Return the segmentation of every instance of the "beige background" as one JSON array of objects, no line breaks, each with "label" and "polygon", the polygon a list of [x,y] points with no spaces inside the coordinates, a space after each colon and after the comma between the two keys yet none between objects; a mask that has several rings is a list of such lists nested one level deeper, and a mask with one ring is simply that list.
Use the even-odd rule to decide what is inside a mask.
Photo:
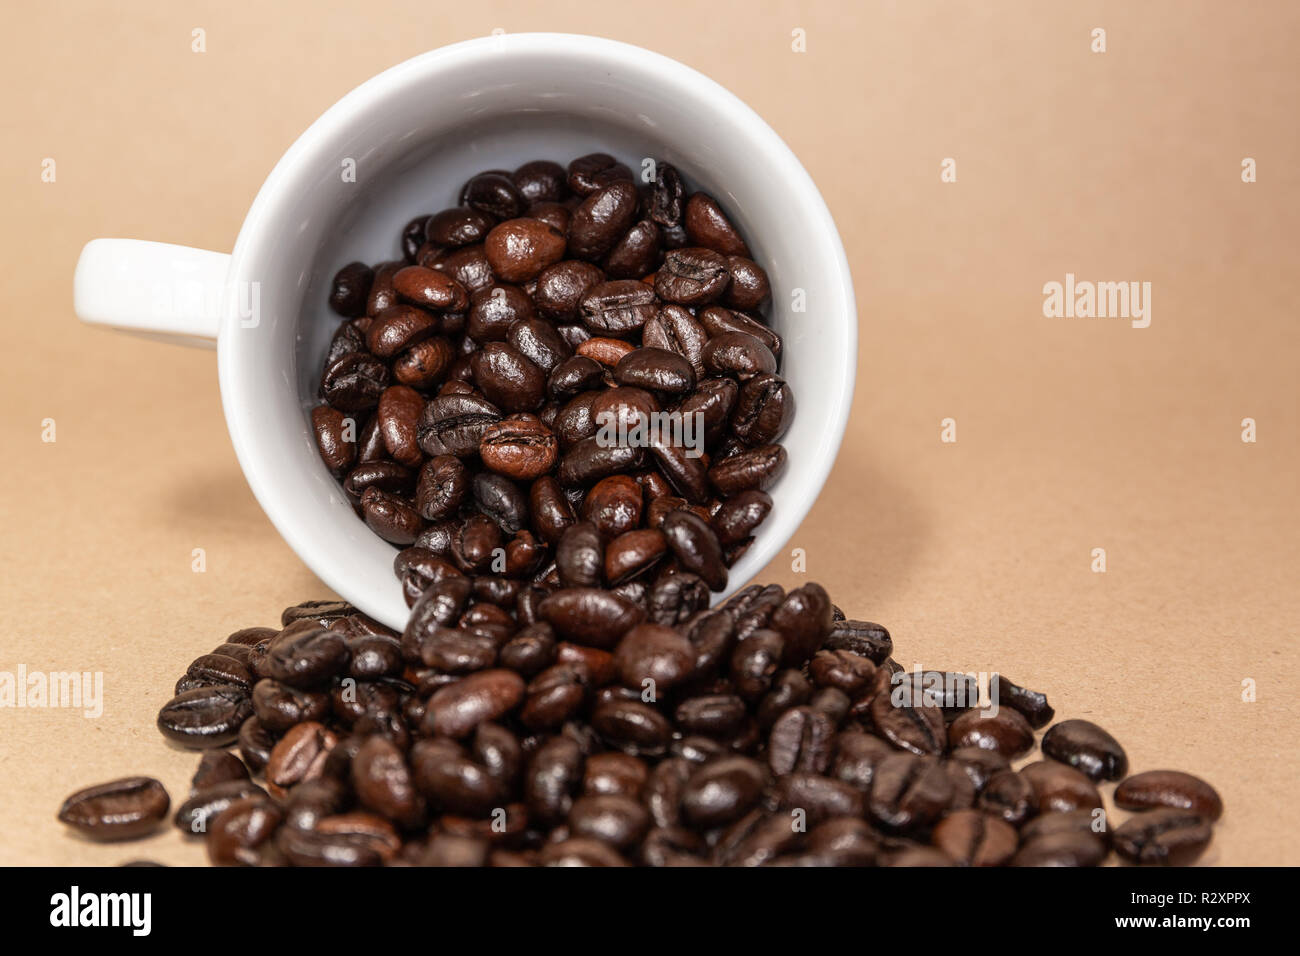
[{"label": "beige background", "polygon": [[[283,150],[328,105],[371,74],[427,49],[501,28],[582,31],[640,43],[702,69],[753,105],[793,147],[819,184],[841,228],[857,282],[863,339],[852,427],[827,488],[792,543],[846,611],[887,624],[904,663],[1002,672],[1049,694],[1060,715],[1096,719],[1125,743],[1135,769],[1175,766],[1210,778],[1228,803],[1208,863],[1300,863],[1296,813],[1298,561],[1297,223],[1300,219],[1300,7],[1292,3],[699,3],[158,3],[27,3],[8,13],[0,36],[4,297],[0,435],[8,478],[0,502],[0,669],[104,671],[107,709],[98,721],[60,710],[0,710],[0,863],[112,863],[141,856],[194,864],[203,853],[170,831],[142,845],[97,847],[66,837],[52,816],[67,791],[129,771],[158,775],[182,799],[196,758],[164,746],[152,723],[178,672],[235,627],[275,622],[282,606],[327,593],[275,534],[243,482],[222,424],[213,353],[182,350],[78,326],[71,312],[71,272],[82,243],[111,234],[228,250],[260,182]],[[1153,324],[1139,331],[1120,320],[1043,318],[1041,287],[1070,270],[1083,279],[1151,281]],[[798,584],[787,559],[768,568],[766,579]],[[1107,29],[1108,53],[1090,53],[1091,28]],[[1255,157],[1260,181],[1242,184],[1240,162]],[[943,158],[957,159],[958,182],[939,182]],[[190,52],[192,28],[207,29],[207,53]],[[940,421],[956,419],[958,442],[940,443]],[[57,160],[57,183],[40,182],[42,158]],[[807,30],[807,53],[790,52],[792,29]],[[1259,442],[1243,444],[1240,422],[1256,419]],[[194,547],[207,549],[207,573],[190,571]],[[1107,549],[1108,572],[1089,570],[1095,547]],[[56,419],[57,442],[41,442],[42,419]],[[1257,703],[1240,700],[1246,678],[1257,682]]]}]

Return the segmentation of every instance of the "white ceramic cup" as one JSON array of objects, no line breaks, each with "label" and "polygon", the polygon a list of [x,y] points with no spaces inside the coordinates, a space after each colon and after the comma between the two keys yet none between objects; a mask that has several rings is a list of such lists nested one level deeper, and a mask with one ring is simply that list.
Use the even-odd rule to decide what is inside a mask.
[{"label": "white ceramic cup", "polygon": [[81,320],[168,340],[216,344],[224,410],[234,449],[255,496],[277,530],[307,565],[337,594],[389,626],[402,628],[409,613],[392,570],[395,549],[366,528],[319,457],[309,423],[327,345],[340,320],[326,305],[332,274],[346,262],[398,259],[399,232],[413,215],[454,205],[459,186],[475,172],[541,158],[563,162],[592,151],[613,152],[639,172],[641,158],[650,157],[676,165],[692,188],[712,193],[735,222],[772,281],[771,325],[785,338],[782,371],[796,397],[796,417],[782,441],[790,455],[787,470],[771,490],[775,508],[730,576],[732,591],[747,581],[782,549],[814,501],[833,465],[852,401],[858,326],[850,272],[832,217],[810,177],[783,141],[743,102],[711,80],[674,60],[619,42],[577,35],[519,34],[488,37],[441,48],[400,64],[357,87],[322,115],[287,151],[259,190],[230,255],[125,239],[95,239],[84,248],[75,275],[75,309]]}]

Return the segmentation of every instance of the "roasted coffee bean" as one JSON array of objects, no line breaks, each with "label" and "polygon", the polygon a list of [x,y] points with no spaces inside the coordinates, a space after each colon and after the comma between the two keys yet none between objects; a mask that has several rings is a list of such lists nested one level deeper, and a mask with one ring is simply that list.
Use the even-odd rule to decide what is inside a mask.
[{"label": "roasted coffee bean", "polygon": [[207,686],[218,684],[232,685],[250,691],[253,681],[253,676],[248,666],[236,658],[223,654],[215,653],[201,656],[193,661],[186,672],[186,677]]},{"label": "roasted coffee bean", "polygon": [[249,779],[249,771],[243,762],[234,754],[224,751],[210,751],[203,754],[198,767],[191,781],[191,794],[212,785],[232,781]]},{"label": "roasted coffee bean", "polygon": [[355,438],[355,420],[350,419],[341,412],[328,406],[320,406],[312,410],[311,418],[313,430],[321,457],[327,467],[336,472],[340,472],[350,467],[356,456],[357,446]]},{"label": "roasted coffee bean", "polygon": [[693,615],[708,605],[710,594],[708,586],[696,575],[684,572],[658,578],[651,589],[648,601],[648,614],[655,623],[665,626],[683,625]]},{"label": "roasted coffee bean", "polygon": [[1033,788],[1025,777],[1013,770],[1003,770],[994,774],[989,778],[978,799],[978,809],[993,815],[1014,826],[1018,826],[1036,811],[1037,805]]},{"label": "roasted coffee bean", "polygon": [[753,489],[768,490],[784,471],[787,456],[784,448],[779,445],[766,445],[736,454],[713,465],[708,471],[708,478],[715,488],[727,498],[744,491]]},{"label": "roasted coffee bean", "polygon": [[940,709],[911,699],[914,695],[907,693],[908,684],[898,684],[877,694],[871,701],[869,711],[872,723],[877,732],[899,748],[919,755],[940,754],[945,751],[947,738],[943,715]]},{"label": "roasted coffee bean", "polygon": [[381,490],[377,487],[369,487],[361,496],[361,505],[365,522],[378,535],[391,543],[404,546],[413,543],[423,527],[423,522],[412,504],[400,497]]},{"label": "roasted coffee bean", "polygon": [[662,246],[660,228],[650,219],[643,219],[631,227],[615,244],[606,257],[603,264],[607,274],[613,278],[637,278],[653,273],[660,265]]},{"label": "roasted coffee bean", "polygon": [[662,754],[670,740],[672,731],[667,719],[656,709],[635,699],[626,699],[611,697],[595,705],[591,715],[591,725],[607,745],[633,755],[645,754],[652,755]]},{"label": "roasted coffee bean", "polygon": [[222,782],[197,791],[178,808],[173,818],[174,825],[186,835],[201,835],[208,833],[219,816],[236,802],[251,799],[267,800],[267,793],[249,779]]},{"label": "roasted coffee bean", "polygon": [[544,160],[535,160],[522,165],[512,174],[512,180],[522,197],[528,202],[557,202],[565,198],[567,190],[567,171],[557,163]]},{"label": "roasted coffee bean", "polygon": [[717,202],[705,193],[698,192],[691,195],[686,204],[683,220],[686,232],[692,242],[727,256],[750,256],[749,250],[735,228],[725,215]]},{"label": "roasted coffee bean", "polygon": [[582,357],[591,359],[601,365],[603,374],[605,369],[613,369],[619,361],[635,348],[632,343],[613,338],[601,336],[592,336],[582,327],[581,332],[588,337],[575,346],[575,352]]},{"label": "roasted coffee bean", "polygon": [[330,708],[329,695],[323,692],[303,691],[271,679],[262,679],[253,687],[252,700],[253,711],[263,727],[273,732],[287,731],[296,724],[309,720],[319,721],[325,718]]},{"label": "roasted coffee bean", "polygon": [[1014,758],[1028,752],[1034,745],[1033,730],[1025,719],[1016,711],[1009,708],[1001,708],[995,713],[987,713],[982,710],[970,709],[956,718],[948,729],[949,745],[954,749],[970,747],[993,750],[1009,758]]},{"label": "roasted coffee bean", "polygon": [[436,312],[464,312],[469,306],[469,294],[461,283],[446,273],[418,265],[414,265],[398,270],[393,277],[393,287],[400,297],[416,306]]},{"label": "roasted coffee bean", "polygon": [[695,661],[695,651],[688,639],[673,629],[654,624],[640,624],[627,632],[614,650],[613,663],[624,686],[641,690],[651,686],[655,694],[672,689],[687,680],[692,674]]},{"label": "roasted coffee bean", "polygon": [[208,827],[206,839],[206,848],[210,862],[219,866],[241,865],[250,866],[258,865],[264,860],[262,848],[268,844],[283,821],[283,812],[272,802],[262,797],[254,796],[234,801],[218,814]]},{"label": "roasted coffee bean", "polygon": [[876,767],[887,757],[898,752],[880,738],[857,729],[852,729],[839,733],[834,740],[835,755],[830,770],[831,775],[869,793]]},{"label": "roasted coffee bean", "polygon": [[906,832],[926,827],[936,821],[947,808],[952,796],[952,785],[941,764],[933,758],[922,758],[909,753],[896,753],[880,760],[872,775],[867,809],[870,816],[878,825],[888,830]]},{"label": "roasted coffee bean", "polygon": [[507,333],[507,340],[521,354],[548,375],[548,390],[550,385],[549,375],[560,363],[571,356],[572,350],[551,323],[538,319],[520,319],[511,325]]},{"label": "roasted coffee bean", "polygon": [[537,219],[515,218],[501,223],[495,226],[484,241],[484,252],[495,276],[503,282],[522,283],[537,278],[546,268],[560,261],[564,256],[566,244],[564,235],[547,223]]},{"label": "roasted coffee bean", "polygon": [[613,586],[617,586],[642,575],[659,563],[667,555],[668,545],[663,533],[654,529],[633,529],[615,537],[605,549],[604,577]]},{"label": "roasted coffee bean", "polygon": [[1025,717],[1031,727],[1035,729],[1043,727],[1053,719],[1055,711],[1048,703],[1045,695],[1022,687],[999,675],[994,675],[990,682],[991,694],[996,686],[996,702],[1000,705],[1012,708]]},{"label": "roasted coffee bean", "polygon": [[352,262],[340,269],[333,279],[329,296],[329,306],[338,314],[351,319],[364,314],[366,303],[374,278],[374,272],[362,262]]},{"label": "roasted coffee bean", "polygon": [[1208,821],[1193,811],[1166,807],[1138,814],[1117,828],[1114,834],[1114,847],[1119,856],[1131,863],[1182,866],[1189,865],[1201,856],[1212,838],[1212,829]]},{"label": "roasted coffee bean", "polygon": [[618,180],[602,186],[589,194],[574,211],[570,220],[568,238],[568,255],[579,260],[598,261],[610,252],[618,241],[633,226],[638,206],[638,196],[636,186],[628,180]]},{"label": "roasted coffee bean", "polygon": [[786,382],[777,376],[763,373],[750,378],[739,390],[731,421],[733,432],[747,445],[752,446],[772,444],[781,438],[789,426],[794,412],[793,394]]},{"label": "roasted coffee bean", "polygon": [[869,622],[849,620],[839,620],[832,623],[831,631],[823,646],[830,650],[846,650],[867,658],[877,665],[883,664],[892,654],[893,644],[889,632],[879,625]]},{"label": "roasted coffee bean", "polygon": [[[493,285],[494,276],[482,245],[475,244],[451,251],[428,263],[430,267],[447,274],[457,281],[472,295]],[[445,331],[450,332],[460,330],[451,328],[448,319],[458,313],[445,313],[442,325]]]},{"label": "roasted coffee bean", "polygon": [[[440,325],[430,312],[412,305],[398,304],[385,309],[374,318],[366,333],[366,347],[378,358],[389,360],[439,333]],[[434,275],[442,277],[441,273],[425,270]],[[330,401],[330,395],[326,394],[326,399]]]},{"label": "roasted coffee bean", "polygon": [[687,781],[681,792],[681,809],[686,820],[695,826],[714,827],[734,822],[754,807],[760,798],[767,781],[767,775],[761,764],[749,758],[737,756],[714,761],[695,771]]},{"label": "roasted coffee bean", "polygon": [[779,335],[761,322],[741,312],[715,305],[698,310],[697,319],[711,337],[715,337],[733,333],[743,333],[759,340],[772,354],[778,361],[781,357],[783,344]]},{"label": "roasted coffee bean", "polygon": [[[1086,832],[1072,831],[1060,831],[1030,838],[1026,835],[1019,850],[1009,864],[1018,867],[1089,867],[1099,865],[1108,852],[1105,843]],[[1051,814],[1039,820],[1047,820],[1064,816],[1063,814]],[[1025,827],[1026,834],[1032,823]]]},{"label": "roasted coffee bean", "polygon": [[372,485],[393,494],[404,494],[414,490],[416,479],[412,470],[395,462],[383,461],[373,461],[360,464],[349,472],[344,482],[344,487],[348,494],[358,498]]},{"label": "roasted coffee bean", "polygon": [[454,248],[483,242],[495,223],[493,217],[477,209],[470,207],[457,207],[444,210],[429,217],[426,222],[425,235],[427,241],[443,247]]},{"label": "roasted coffee bean", "polygon": [[417,439],[422,450],[432,457],[449,454],[462,459],[478,453],[483,433],[502,417],[500,409],[486,400],[473,395],[443,395],[426,403],[418,428]]},{"label": "roasted coffee bean", "polygon": [[754,310],[762,307],[769,301],[771,292],[769,279],[764,269],[752,260],[743,256],[729,255],[726,260],[731,277],[724,294],[724,303],[731,308],[746,311]]},{"label": "roasted coffee bean", "polygon": [[825,714],[810,707],[800,706],[786,711],[772,725],[768,745],[768,764],[774,774],[781,776],[797,771],[821,774],[828,770],[832,759],[836,729],[835,721]]},{"label": "roasted coffee bean", "polygon": [[378,358],[362,353],[353,353],[343,357],[327,368],[322,379],[321,388],[322,397],[331,406],[343,412],[356,412],[367,411],[375,407],[389,380],[389,369]]},{"label": "roasted coffee bean", "polygon": [[679,395],[691,391],[695,385],[695,372],[688,360],[675,352],[657,348],[640,348],[629,353],[620,360],[614,370],[615,379],[622,385],[644,389],[666,395]]},{"label": "roasted coffee bean", "polygon": [[389,455],[398,463],[408,466],[418,466],[423,459],[421,450],[417,443],[417,431],[425,403],[420,394],[408,386],[397,385],[388,387],[381,395],[377,412],[380,432]]},{"label": "roasted coffee bean", "polygon": [[631,170],[611,155],[599,151],[576,159],[569,164],[567,172],[567,185],[577,196],[587,196],[612,182],[633,180]]},{"label": "roasted coffee bean", "polygon": [[404,755],[394,744],[380,737],[372,736],[364,742],[351,762],[351,780],[360,805],[402,826],[415,826],[424,815],[424,801],[416,789]]},{"label": "roasted coffee bean", "polygon": [[655,276],[654,293],[664,301],[692,307],[707,305],[721,298],[731,279],[726,257],[705,248],[684,248],[669,251]]},{"label": "roasted coffee bean", "polygon": [[1209,821],[1217,821],[1223,812],[1222,801],[1217,791],[1202,779],[1180,771],[1158,770],[1140,773],[1124,779],[1116,788],[1114,795],[1115,805],[1124,809],[1139,811],[1155,809],[1162,807],[1190,811]]},{"label": "roasted coffee bean", "polygon": [[636,280],[623,279],[601,282],[589,288],[578,303],[580,321],[596,336],[627,337],[639,331],[658,311],[655,290]]},{"label": "roasted coffee bean", "polygon": [[1078,769],[1094,781],[1122,779],[1126,774],[1128,765],[1126,754],[1117,741],[1101,728],[1091,722],[1076,719],[1059,722],[1048,729],[1041,742],[1043,753],[1047,756]]},{"label": "roasted coffee bean", "polygon": [[540,603],[538,611],[542,618],[566,639],[590,646],[611,650],[626,632],[644,619],[644,609],[616,594],[590,587],[571,587],[553,593]]},{"label": "roasted coffee bean", "polygon": [[218,684],[185,691],[175,697],[160,710],[156,723],[163,734],[174,741],[193,748],[212,748],[225,746],[234,741],[244,720],[253,712],[247,688],[232,685]]},{"label": "roasted coffee bean", "polygon": [[65,799],[57,814],[59,821],[71,827],[84,836],[99,841],[136,839],[153,832],[166,817],[171,800],[161,782],[149,777],[138,776],[124,778],[80,790]]},{"label": "roasted coffee bean", "polygon": [[545,399],[546,375],[540,368],[526,358],[513,346],[503,342],[492,342],[472,354],[471,362],[475,383],[492,404],[507,412],[526,412],[535,410]]},{"label": "roasted coffee bean", "polygon": [[677,510],[665,516],[660,528],[670,548],[683,568],[699,576],[713,590],[718,591],[726,589],[728,577],[717,536],[707,522],[689,511]]},{"label": "roasted coffee bean", "polygon": [[932,841],[936,847],[961,864],[973,866],[1002,866],[1016,853],[1019,841],[1017,830],[1000,819],[978,811],[966,809],[947,814],[932,830]]},{"label": "roasted coffee bean", "polygon": [[966,747],[953,750],[949,755],[950,762],[958,766],[968,777],[977,793],[982,792],[991,777],[1001,771],[1009,769],[1010,764],[1008,758],[997,752],[976,747]]},{"label": "roasted coffee bean", "polygon": [[785,641],[786,652],[783,662],[786,666],[798,666],[809,660],[823,644],[832,627],[832,604],[827,593],[819,584],[812,583],[790,591],[773,611],[769,622],[771,627],[781,633]]},{"label": "roasted coffee bean", "polygon": [[558,444],[554,435],[533,415],[514,415],[493,424],[484,431],[479,451],[483,464],[488,468],[513,480],[532,480],[551,471],[558,457]]},{"label": "roasted coffee bean", "polygon": [[426,724],[435,733],[455,738],[462,738],[473,732],[481,722],[496,720],[513,710],[523,699],[525,686],[523,680],[511,670],[494,669],[474,673],[436,692],[429,701]]},{"label": "roasted coffee bean", "polygon": [[578,317],[580,303],[591,289],[605,281],[605,273],[593,263],[576,260],[566,260],[547,267],[537,278],[537,287],[534,299],[537,311],[544,317],[556,321],[571,321]]},{"label": "roasted coffee bean", "polygon": [[267,783],[273,793],[282,792],[300,783],[318,778],[322,775],[327,758],[339,741],[337,734],[319,722],[305,722],[296,725],[280,739],[272,750],[265,771]]},{"label": "roasted coffee bean", "polygon": [[407,262],[414,262],[420,249],[424,245],[426,224],[430,216],[422,215],[411,220],[403,229],[401,236],[401,244],[404,257]]},{"label": "roasted coffee bean", "polygon": [[460,202],[490,215],[499,220],[511,219],[519,215],[524,206],[524,199],[508,174],[494,171],[489,171],[474,176],[463,186],[460,195]]},{"label": "roasted coffee bean", "polygon": [[1019,772],[1030,785],[1040,813],[1059,813],[1080,810],[1092,811],[1103,807],[1103,802],[1095,786],[1083,773],[1055,761],[1045,760],[1029,764],[1021,768]]},{"label": "roasted coffee bean", "polygon": [[757,338],[744,332],[727,332],[711,337],[702,351],[701,357],[706,373],[712,375],[728,375],[745,382],[759,375],[770,374],[776,372],[776,358],[764,343]]},{"label": "roasted coffee bean", "polygon": [[287,629],[271,643],[267,659],[267,670],[270,677],[292,687],[307,689],[318,687],[344,671],[348,665],[349,653],[346,640],[342,635],[320,627],[308,627],[294,631]]}]

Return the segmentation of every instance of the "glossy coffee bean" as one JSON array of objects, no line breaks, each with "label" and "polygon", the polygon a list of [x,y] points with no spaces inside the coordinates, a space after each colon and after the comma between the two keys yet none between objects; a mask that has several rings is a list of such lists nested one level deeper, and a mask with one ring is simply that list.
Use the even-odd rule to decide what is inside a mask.
[{"label": "glossy coffee bean", "polygon": [[1191,810],[1163,808],[1137,814],[1114,831],[1114,846],[1117,854],[1126,861],[1137,864],[1183,866],[1192,864],[1202,855],[1212,838],[1212,828],[1209,822]]},{"label": "glossy coffee bean", "polygon": [[960,863],[973,866],[1000,866],[1010,860],[1018,848],[1019,838],[1015,829],[1004,821],[975,810],[959,810],[945,816],[932,830],[932,841],[935,846]]},{"label": "glossy coffee bean", "polygon": [[163,785],[154,778],[138,776],[124,778],[80,790],[65,799],[57,814],[59,821],[71,827],[83,836],[99,841],[136,839],[153,832],[166,817],[170,804],[170,799]]},{"label": "glossy coffee bean", "polygon": [[968,710],[956,718],[948,729],[949,745],[954,749],[970,747],[993,750],[1009,758],[1014,758],[1028,752],[1034,745],[1033,730],[1025,719],[1016,711],[1009,708],[1000,708],[995,714],[979,709]]},{"label": "glossy coffee bean", "polygon": [[503,282],[522,283],[536,278],[548,267],[560,261],[565,253],[566,244],[565,237],[549,224],[537,219],[518,218],[505,221],[495,226],[484,241],[484,252],[495,276]]},{"label": "glossy coffee bean", "polygon": [[425,238],[430,242],[442,247],[455,248],[483,242],[496,222],[491,215],[472,207],[456,207],[444,210],[429,217],[425,225]]},{"label": "glossy coffee bean", "polygon": [[611,155],[601,152],[595,152],[578,158],[572,161],[567,168],[567,185],[577,196],[588,196],[611,182],[632,180],[631,170]]},{"label": "glossy coffee bean", "polygon": [[693,243],[724,255],[750,257],[750,252],[740,235],[714,199],[706,194],[697,192],[691,195],[686,204],[683,220],[687,235]]},{"label": "glossy coffee bean", "polygon": [[638,205],[637,187],[628,180],[618,180],[603,186],[590,193],[574,211],[569,224],[568,253],[571,258],[588,261],[598,261],[611,251],[617,242],[634,224]]},{"label": "glossy coffee bean", "polygon": [[498,220],[510,219],[519,215],[524,206],[524,199],[508,174],[491,171],[473,176],[462,188],[460,196],[461,203],[486,213]]},{"label": "glossy coffee bean", "polygon": [[1121,779],[1127,772],[1128,762],[1125,752],[1116,740],[1096,724],[1083,720],[1074,719],[1060,722],[1052,726],[1043,737],[1041,745],[1045,755],[1076,768],[1095,781]]},{"label": "glossy coffee bean", "polygon": [[693,307],[707,305],[721,298],[731,279],[726,258],[718,253],[705,248],[684,248],[669,251],[655,276],[654,291],[663,301]]},{"label": "glossy coffee bean", "polygon": [[552,432],[535,417],[530,415],[515,415],[494,423],[484,431],[479,451],[484,466],[513,480],[530,481],[552,471],[558,456],[558,443]]},{"label": "glossy coffee bean", "polygon": [[242,723],[253,713],[248,689],[232,685],[218,684],[200,687],[180,693],[162,708],[158,714],[157,725],[161,732],[171,740],[192,748],[209,748],[226,746],[237,737]]},{"label": "glossy coffee bean", "polygon": [[352,262],[341,268],[333,278],[329,295],[329,306],[338,314],[349,318],[353,318],[364,314],[366,302],[374,277],[374,272],[362,262]]},{"label": "glossy coffee bean", "polygon": [[234,803],[249,799],[267,800],[267,792],[249,780],[234,780],[215,784],[197,791],[178,807],[172,822],[185,835],[202,835],[208,832],[220,815]]},{"label": "glossy coffee bean", "polygon": [[207,829],[206,848],[210,862],[218,866],[244,865],[253,866],[263,862],[263,848],[268,845],[283,820],[283,812],[272,802],[262,797],[254,796],[234,801],[218,814]]},{"label": "glossy coffee bean", "polygon": [[1019,772],[1030,785],[1040,813],[1058,813],[1082,810],[1090,811],[1103,807],[1103,802],[1095,786],[1084,774],[1070,767],[1055,761],[1045,760],[1029,764],[1021,768]]},{"label": "glossy coffee bean", "polygon": [[1126,810],[1141,811],[1162,808],[1188,810],[1209,821],[1217,821],[1223,812],[1222,800],[1215,789],[1199,777],[1178,771],[1156,770],[1136,774],[1125,779],[1115,788],[1114,797],[1115,805]]}]

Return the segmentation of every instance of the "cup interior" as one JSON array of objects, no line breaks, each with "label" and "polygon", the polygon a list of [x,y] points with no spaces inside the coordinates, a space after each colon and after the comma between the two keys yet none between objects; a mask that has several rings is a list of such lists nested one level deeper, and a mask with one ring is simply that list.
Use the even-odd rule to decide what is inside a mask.
[{"label": "cup interior", "polygon": [[[400,230],[413,216],[453,206],[463,181],[485,168],[513,169],[532,158],[566,162],[595,150],[612,153],[639,173],[646,157],[676,165],[691,189],[707,191],[723,206],[769,274],[774,295],[765,319],[785,338],[781,372],[794,390],[797,414],[783,440],[790,464],[770,491],[776,504],[749,551],[730,570],[733,591],[759,571],[789,539],[825,481],[847,421],[856,355],[856,316],[847,264],[831,217],[811,180],[779,138],[749,108],[710,80],[672,60],[610,40],[547,34],[521,34],[470,41],[407,61],[356,89],[317,121],[281,160],[254,203],[233,255],[232,282],[257,285],[258,321],[251,327],[230,308],[219,339],[223,398],[233,442],[254,493],[283,536],[326,585],[388,626],[402,627],[408,612],[391,569],[396,549],[368,530],[318,456],[309,421],[329,340],[341,320],[326,305],[332,276],[343,263],[400,259]],[[355,164],[356,182],[344,181],[347,163]]]}]

